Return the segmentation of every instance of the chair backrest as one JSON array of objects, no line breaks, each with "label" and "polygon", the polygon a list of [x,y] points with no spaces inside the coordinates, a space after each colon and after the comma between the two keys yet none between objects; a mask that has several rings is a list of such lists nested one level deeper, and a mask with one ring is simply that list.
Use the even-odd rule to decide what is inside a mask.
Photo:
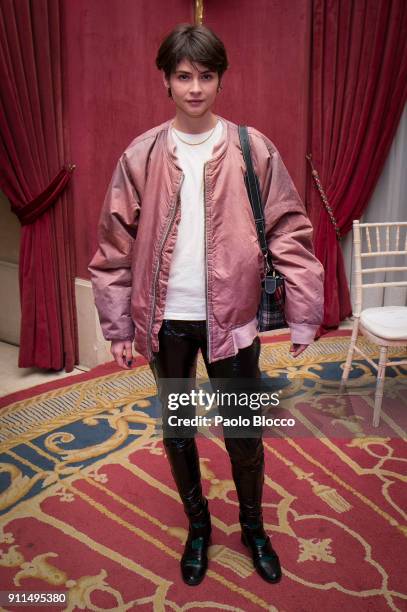
[{"label": "chair backrest", "polygon": [[[407,222],[371,223],[361,223],[357,219],[353,223],[354,269],[355,306],[354,315],[359,317],[362,307],[362,294],[364,289],[382,287],[407,287],[407,264],[406,260],[407,252]],[[377,282],[369,282],[369,275],[379,273],[388,273],[386,272],[404,273],[402,280],[397,280]],[[368,263],[379,261],[384,262],[378,267],[371,267]],[[395,259],[404,265],[394,265]]]}]

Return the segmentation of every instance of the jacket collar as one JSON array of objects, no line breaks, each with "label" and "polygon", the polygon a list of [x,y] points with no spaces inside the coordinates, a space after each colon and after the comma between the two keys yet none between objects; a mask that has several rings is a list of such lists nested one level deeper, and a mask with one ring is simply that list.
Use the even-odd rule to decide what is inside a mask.
[{"label": "jacket collar", "polygon": [[[218,115],[218,118],[221,122],[223,127],[222,134],[219,140],[214,147],[212,156],[208,163],[219,161],[225,154],[228,147],[230,135],[230,123]],[[172,135],[171,125],[173,120],[171,119],[164,124],[164,128],[166,132],[165,137],[166,146],[165,147],[166,153],[171,163],[179,170],[181,170],[178,164],[178,158],[176,154],[176,143]]]}]

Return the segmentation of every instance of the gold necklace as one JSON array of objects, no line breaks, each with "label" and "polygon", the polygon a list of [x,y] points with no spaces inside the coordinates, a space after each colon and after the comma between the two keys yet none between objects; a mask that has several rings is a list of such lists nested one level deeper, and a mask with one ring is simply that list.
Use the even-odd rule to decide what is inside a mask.
[{"label": "gold necklace", "polygon": [[197,146],[202,144],[209,140],[213,134],[217,126],[217,121],[214,127],[206,138],[199,142],[194,143],[190,142],[187,141],[180,137],[179,135],[173,126],[172,127],[173,130],[177,138],[182,142],[190,146]]}]

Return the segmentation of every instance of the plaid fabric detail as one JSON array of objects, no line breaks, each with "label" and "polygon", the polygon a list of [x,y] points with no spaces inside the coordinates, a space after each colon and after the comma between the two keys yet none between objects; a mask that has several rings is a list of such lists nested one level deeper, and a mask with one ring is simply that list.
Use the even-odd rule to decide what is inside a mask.
[{"label": "plaid fabric detail", "polygon": [[261,332],[282,328],[287,326],[284,313],[285,299],[285,290],[284,281],[283,278],[273,294],[266,293],[264,289],[262,290],[261,299],[257,314],[258,322],[257,330]]}]

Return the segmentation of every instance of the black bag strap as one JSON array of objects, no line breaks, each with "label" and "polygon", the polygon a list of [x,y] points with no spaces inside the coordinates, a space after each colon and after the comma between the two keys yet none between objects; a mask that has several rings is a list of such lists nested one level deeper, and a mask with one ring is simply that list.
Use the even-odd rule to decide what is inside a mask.
[{"label": "black bag strap", "polygon": [[241,147],[246,167],[246,173],[244,178],[249,199],[251,204],[260,246],[265,259],[266,269],[268,274],[270,273],[275,274],[271,258],[271,254],[267,245],[265,230],[265,225],[258,178],[254,171],[249,138],[248,131],[246,126],[239,126],[238,128]]}]

